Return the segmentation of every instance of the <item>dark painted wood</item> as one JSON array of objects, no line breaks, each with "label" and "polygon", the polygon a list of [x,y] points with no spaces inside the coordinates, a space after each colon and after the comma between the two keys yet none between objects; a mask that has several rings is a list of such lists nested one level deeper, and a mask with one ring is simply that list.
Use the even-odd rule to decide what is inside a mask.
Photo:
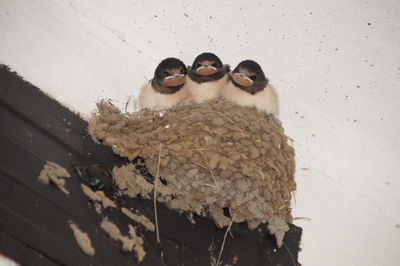
[{"label": "dark painted wood", "polygon": [[18,253],[19,255],[18,257],[14,257],[14,259],[17,263],[21,263],[24,261],[29,261],[32,265],[55,266],[60,264],[60,262],[54,261],[54,259],[47,257],[41,252],[37,251],[35,247],[29,246],[22,242],[16,239],[11,236],[6,232],[0,231],[0,250],[7,254],[14,253]]}]

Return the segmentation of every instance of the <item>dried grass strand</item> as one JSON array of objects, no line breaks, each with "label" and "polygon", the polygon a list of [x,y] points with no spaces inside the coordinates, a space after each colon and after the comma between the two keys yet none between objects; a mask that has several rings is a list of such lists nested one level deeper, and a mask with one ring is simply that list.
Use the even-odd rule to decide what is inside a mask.
[{"label": "dried grass strand", "polygon": [[229,231],[230,233],[230,230],[235,218],[235,214],[232,218],[230,223],[224,235],[223,242],[222,242],[220,251],[218,257],[216,265],[218,266],[220,263],[220,261],[224,247],[225,243],[228,233]]},{"label": "dried grass strand", "polygon": [[155,179],[154,188],[154,195],[153,199],[154,209],[155,223],[156,231],[157,243],[160,244],[159,228],[158,224],[157,205],[157,190],[159,174],[160,163],[161,159],[162,143],[160,143],[157,168]]},{"label": "dried grass strand", "polygon": [[283,245],[289,254],[292,260],[293,266],[296,266],[297,265],[295,260],[291,252],[285,243],[283,241]]},{"label": "dried grass strand", "polygon": [[[218,193],[220,190],[216,181],[215,175],[214,174],[212,170],[208,167],[201,166],[204,168],[208,170],[209,171],[210,171],[212,177],[215,184],[216,189],[217,187]],[[204,160],[207,165],[209,164],[203,152],[196,146],[196,150],[200,153]]]}]

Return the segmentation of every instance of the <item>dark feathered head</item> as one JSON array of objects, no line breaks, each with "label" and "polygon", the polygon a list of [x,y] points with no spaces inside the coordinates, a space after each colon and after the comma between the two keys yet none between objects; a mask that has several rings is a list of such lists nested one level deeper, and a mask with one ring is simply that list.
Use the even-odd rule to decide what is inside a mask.
[{"label": "dark feathered head", "polygon": [[166,58],[158,65],[154,73],[154,76],[151,82],[153,87],[156,91],[161,93],[168,94],[174,93],[182,88],[185,83],[186,79],[187,70],[185,64],[177,58]]},{"label": "dark feathered head", "polygon": [[194,61],[189,72],[189,77],[195,82],[199,83],[217,80],[222,78],[229,70],[229,66],[223,65],[221,60],[215,54],[206,52],[208,53],[203,53],[197,56]]},{"label": "dark feathered head", "polygon": [[234,85],[239,88],[253,94],[253,95],[262,90],[266,87],[269,81],[266,77],[260,65],[256,62],[252,60],[243,61],[233,70],[231,79]]}]

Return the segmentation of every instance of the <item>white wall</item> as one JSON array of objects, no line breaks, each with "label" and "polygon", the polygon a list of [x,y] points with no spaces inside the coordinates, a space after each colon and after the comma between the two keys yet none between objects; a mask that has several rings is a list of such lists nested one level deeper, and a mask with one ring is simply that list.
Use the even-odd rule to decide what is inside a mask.
[{"label": "white wall", "polygon": [[130,95],[138,96],[138,88],[151,77],[158,62],[165,57],[176,56],[190,64],[196,55],[204,51],[213,51],[225,62],[234,66],[243,59],[254,59],[260,63],[273,84],[277,87],[281,98],[281,117],[287,134],[296,141],[298,189],[293,211],[294,216],[309,217],[311,221],[297,220],[296,224],[304,228],[303,245],[300,260],[304,265],[400,265],[400,168],[399,163],[400,85],[400,2],[395,0],[349,1],[308,0],[290,1],[133,1],[126,0],[102,1],[0,0],[0,62],[9,65],[29,81],[85,117],[95,108],[95,101],[104,98],[114,99],[116,104],[122,107]]}]

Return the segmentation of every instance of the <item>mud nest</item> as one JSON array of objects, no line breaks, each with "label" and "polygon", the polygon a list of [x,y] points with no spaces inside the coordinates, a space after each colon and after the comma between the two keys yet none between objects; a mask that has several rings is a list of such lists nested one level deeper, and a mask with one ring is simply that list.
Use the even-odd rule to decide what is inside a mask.
[{"label": "mud nest", "polygon": [[[150,173],[154,176],[158,173],[164,182],[158,182],[157,199],[176,209],[194,212],[205,217],[209,212],[219,227],[229,225],[232,218],[236,222],[247,221],[250,229],[256,228],[260,224],[276,216],[288,222],[292,221],[290,209],[291,194],[297,188],[294,179],[295,163],[294,159],[295,153],[286,136],[280,121],[253,108],[239,106],[229,103],[207,102],[209,103],[181,105],[162,112],[154,111],[143,111],[132,113],[123,113],[105,100],[97,104],[98,109],[89,122],[89,132],[94,139],[112,147],[114,153],[132,160],[138,156],[143,157]],[[133,163],[119,168],[114,168],[113,173],[115,183],[121,192],[133,197],[139,194],[143,197],[151,198],[155,185],[142,177]]]}]

